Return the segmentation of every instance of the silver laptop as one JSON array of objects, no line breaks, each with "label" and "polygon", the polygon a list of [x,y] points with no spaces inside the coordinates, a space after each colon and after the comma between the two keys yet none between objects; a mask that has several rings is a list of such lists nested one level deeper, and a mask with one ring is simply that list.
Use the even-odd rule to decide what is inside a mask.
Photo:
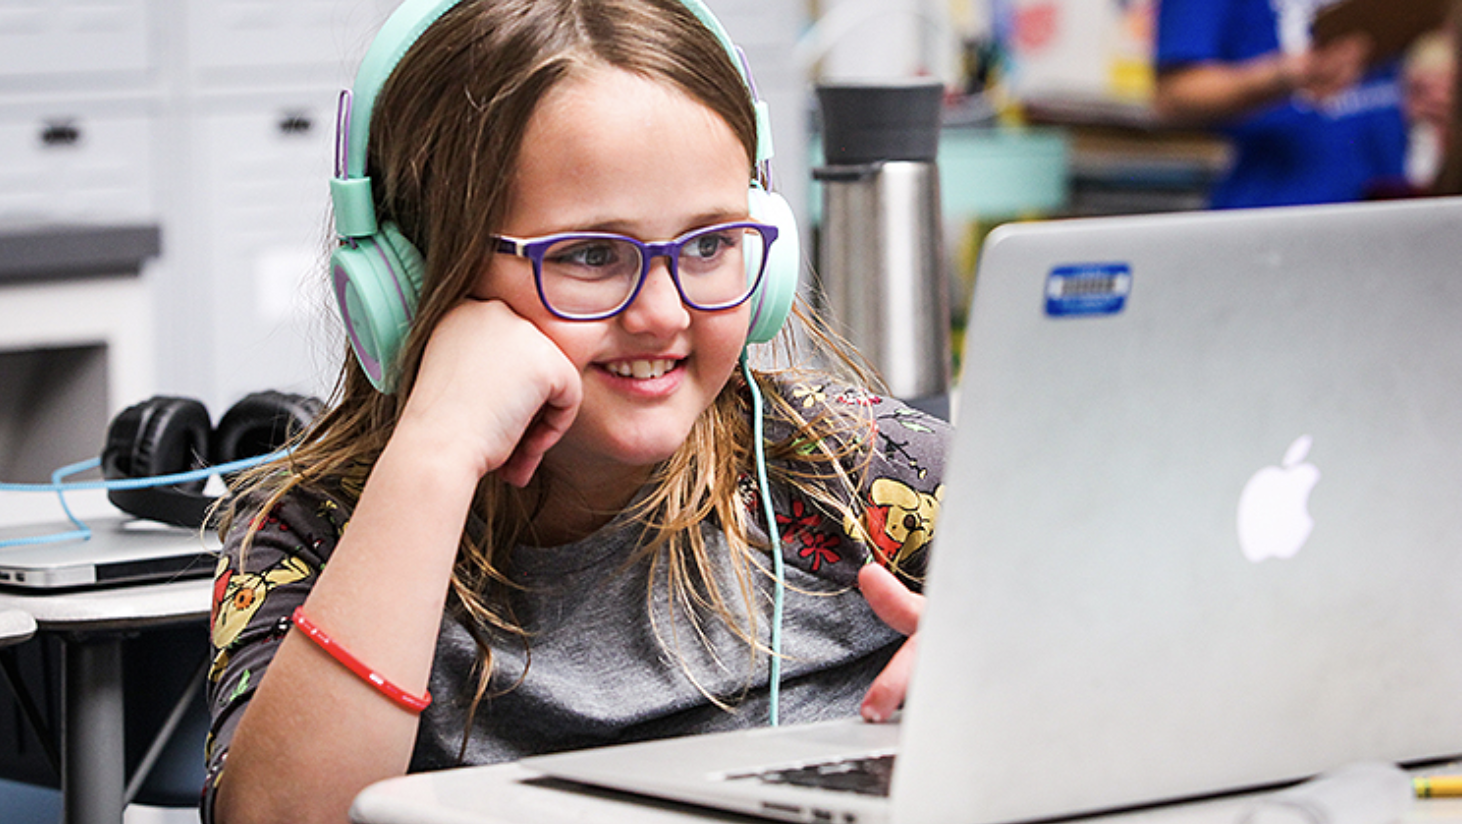
[{"label": "silver laptop", "polygon": [[[792,821],[992,824],[1125,808],[1299,779],[1357,760],[1427,761],[1461,751],[1461,213],[1458,199],[1069,221],[1002,227],[983,250],[968,331],[944,505],[936,537],[915,680],[899,726],[848,721],[693,737],[528,759],[524,765],[555,777]],[[888,797],[808,788],[815,774],[850,775],[853,767],[816,765],[851,740],[872,752],[894,753]]]},{"label": "silver laptop", "polygon": [[[50,590],[84,588],[123,584],[151,583],[212,576],[216,563],[219,544],[212,532],[204,536],[200,532],[127,517],[107,517],[88,520],[91,536],[89,540],[65,540],[56,542],[0,546],[0,590]],[[74,531],[77,527],[67,522],[0,529],[0,542],[57,535]]]}]

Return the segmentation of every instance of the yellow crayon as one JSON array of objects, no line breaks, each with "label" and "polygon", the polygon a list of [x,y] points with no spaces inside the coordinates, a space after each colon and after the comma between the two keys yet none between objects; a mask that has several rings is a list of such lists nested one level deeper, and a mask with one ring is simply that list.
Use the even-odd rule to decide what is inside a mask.
[{"label": "yellow crayon", "polygon": [[1413,783],[1416,796],[1421,798],[1461,797],[1461,785],[1464,781],[1458,774],[1450,776],[1422,776],[1413,778]]}]

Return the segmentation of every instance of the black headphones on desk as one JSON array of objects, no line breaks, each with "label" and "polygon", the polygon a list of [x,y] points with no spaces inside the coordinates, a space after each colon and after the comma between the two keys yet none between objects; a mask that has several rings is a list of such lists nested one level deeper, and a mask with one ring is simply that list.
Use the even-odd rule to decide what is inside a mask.
[{"label": "black headphones on desk", "polygon": [[[231,407],[214,427],[205,406],[199,401],[180,397],[158,396],[125,409],[110,423],[101,457],[102,476],[109,481],[144,479],[194,471],[273,454],[310,425],[324,406],[319,400],[306,396],[270,391],[250,394]],[[121,510],[138,517],[195,529],[202,526],[214,498],[203,493],[205,479],[168,485],[108,487],[108,499]]]}]

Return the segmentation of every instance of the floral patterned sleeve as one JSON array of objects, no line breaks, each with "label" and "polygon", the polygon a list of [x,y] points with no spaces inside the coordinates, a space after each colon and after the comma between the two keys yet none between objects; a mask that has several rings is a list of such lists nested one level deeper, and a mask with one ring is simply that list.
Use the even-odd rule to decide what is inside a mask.
[{"label": "floral patterned sleeve", "polygon": [[848,492],[825,486],[843,499],[851,514],[840,518],[798,491],[774,494],[785,560],[811,573],[842,583],[852,583],[864,563],[878,562],[893,570],[911,589],[920,590],[943,492],[944,461],[952,430],[948,423],[895,400],[855,389],[816,384],[795,384],[786,388],[786,396],[804,416],[815,416],[823,406],[835,414],[857,413],[863,431],[845,467],[857,485],[857,500],[848,500]]},{"label": "floral patterned sleeve", "polygon": [[302,603],[343,530],[346,511],[331,498],[298,491],[287,494],[263,519],[246,548],[243,541],[256,508],[244,506],[233,530],[225,537],[224,548],[215,573],[211,621],[212,666],[208,674],[207,695],[212,721],[205,749],[206,772],[201,815],[205,824],[213,822],[213,802],[234,730],[290,626],[290,614]]}]

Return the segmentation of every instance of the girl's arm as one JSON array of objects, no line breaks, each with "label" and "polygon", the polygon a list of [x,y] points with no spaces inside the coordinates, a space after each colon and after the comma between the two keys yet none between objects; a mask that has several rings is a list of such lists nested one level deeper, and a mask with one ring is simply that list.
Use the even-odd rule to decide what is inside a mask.
[{"label": "girl's arm", "polygon": [[[572,421],[580,399],[579,376],[553,343],[500,302],[469,301],[451,312],[433,334],[416,384],[391,440],[373,468],[347,528],[303,606],[306,615],[330,637],[392,683],[417,696],[426,690],[459,540],[479,480],[490,471],[504,471],[512,483],[527,483],[542,455]],[[258,821],[343,822],[353,796],[371,782],[406,772],[419,719],[340,664],[300,632],[291,631],[284,639],[236,730],[218,786],[214,815],[223,824]]]}]

